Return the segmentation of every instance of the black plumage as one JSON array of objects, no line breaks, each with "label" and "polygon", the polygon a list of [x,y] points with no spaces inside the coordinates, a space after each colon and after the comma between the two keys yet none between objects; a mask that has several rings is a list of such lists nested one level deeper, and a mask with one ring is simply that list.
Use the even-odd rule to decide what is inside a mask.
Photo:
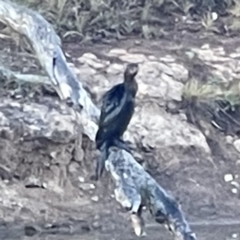
[{"label": "black plumage", "polygon": [[134,112],[135,98],[138,88],[137,81],[136,83],[135,77],[138,71],[138,65],[133,63],[128,64],[124,73],[124,82],[116,85],[104,94],[102,101],[101,114],[100,113],[99,128],[96,137],[96,143],[97,149],[101,151],[101,155],[97,162],[96,173],[96,180],[101,177],[104,167],[105,161],[108,156],[108,149],[112,146],[116,146],[130,152],[130,150],[122,139],[122,137],[127,128],[130,121]]}]

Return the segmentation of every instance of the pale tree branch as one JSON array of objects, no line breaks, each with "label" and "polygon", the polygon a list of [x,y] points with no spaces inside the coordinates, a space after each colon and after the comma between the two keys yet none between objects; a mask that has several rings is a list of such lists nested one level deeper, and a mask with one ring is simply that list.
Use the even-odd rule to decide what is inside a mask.
[{"label": "pale tree branch", "polygon": [[46,76],[37,75],[31,74],[23,74],[15,72],[9,69],[2,66],[0,66],[0,75],[9,80],[13,80],[17,82],[19,81],[31,83],[36,84],[44,84],[51,85],[51,82],[50,82],[48,77]]},{"label": "pale tree branch", "polygon": [[0,21],[7,25],[12,29],[27,38],[35,53],[40,64],[46,72],[59,95],[62,100],[70,98],[75,105],[80,105],[82,108],[81,114],[96,122],[100,113],[99,109],[95,106],[80,82],[72,72],[67,64],[66,59],[61,48],[61,41],[50,24],[38,13],[8,1],[0,1]]},{"label": "pale tree branch", "polygon": [[[88,135],[91,140],[94,140],[97,128],[96,122],[98,121],[100,111],[94,104],[83,87],[81,82],[73,74],[67,64],[66,59],[61,49],[61,42],[53,28],[42,16],[35,12],[10,2],[0,0],[0,20],[15,31],[26,37],[31,45],[41,65],[46,72],[57,92],[62,100],[70,98],[75,105],[80,105],[82,109],[80,115],[78,112],[80,124],[82,124],[84,133]],[[192,232],[181,210],[179,205],[143,168],[140,164],[135,161],[132,155],[123,150],[116,148],[112,148],[105,167],[110,173],[115,182],[115,196],[117,201],[131,212],[131,217],[135,233],[139,236],[144,234],[144,226],[141,214],[141,210],[143,206],[147,207],[157,222],[166,225],[170,231],[174,233],[175,239],[192,240],[196,238]],[[8,71],[4,71],[6,75],[21,80],[25,78],[27,82],[32,77],[32,82],[40,82],[45,83],[46,78],[42,78],[30,76],[25,76]]]}]

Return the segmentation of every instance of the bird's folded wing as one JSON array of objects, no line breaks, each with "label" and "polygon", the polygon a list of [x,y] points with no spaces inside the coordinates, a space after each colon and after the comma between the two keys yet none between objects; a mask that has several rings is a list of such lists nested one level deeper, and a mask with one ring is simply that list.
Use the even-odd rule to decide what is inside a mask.
[{"label": "bird's folded wing", "polygon": [[103,97],[102,109],[100,118],[100,122],[101,126],[106,126],[114,122],[119,115],[125,102],[124,88],[121,84],[117,85],[106,93]]}]

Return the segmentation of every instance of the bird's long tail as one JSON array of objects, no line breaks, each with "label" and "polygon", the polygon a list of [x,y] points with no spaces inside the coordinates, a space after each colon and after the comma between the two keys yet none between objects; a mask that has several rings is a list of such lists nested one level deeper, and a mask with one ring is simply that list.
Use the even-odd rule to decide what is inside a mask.
[{"label": "bird's long tail", "polygon": [[102,176],[104,169],[105,165],[105,161],[106,161],[109,155],[109,148],[112,146],[114,146],[129,152],[131,153],[131,151],[130,149],[124,141],[120,139],[115,139],[112,141],[105,141],[100,147],[100,144],[97,146],[101,153],[99,159],[98,157],[97,163],[95,175],[95,180],[97,181]]}]

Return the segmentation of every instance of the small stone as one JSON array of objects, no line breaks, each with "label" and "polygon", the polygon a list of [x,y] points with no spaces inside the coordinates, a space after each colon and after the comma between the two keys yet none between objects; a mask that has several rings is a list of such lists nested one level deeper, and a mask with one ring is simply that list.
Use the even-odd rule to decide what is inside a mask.
[{"label": "small stone", "polygon": [[85,182],[85,181],[84,177],[79,176],[78,179],[81,183]]},{"label": "small stone", "polygon": [[185,53],[189,59],[193,59],[195,55],[195,53],[191,51],[186,51]]},{"label": "small stone", "polygon": [[92,53],[84,53],[82,56],[82,58],[96,60],[97,59],[96,55],[95,55]]},{"label": "small stone", "polygon": [[25,235],[29,237],[30,237],[34,236],[37,232],[37,229],[35,227],[31,226],[25,226],[24,229]]},{"label": "small stone", "polygon": [[183,121],[187,121],[187,117],[185,113],[180,113],[179,115],[179,119],[181,119]]},{"label": "small stone", "polygon": [[134,44],[135,42],[135,45],[141,45],[142,41],[138,40],[135,40]]},{"label": "small stone", "polygon": [[152,61],[156,61],[157,59],[155,56],[151,55],[149,57],[148,55],[148,59]]},{"label": "small stone", "polygon": [[93,228],[97,229],[101,228],[101,225],[99,221],[95,221],[94,223],[93,221]]},{"label": "small stone", "polygon": [[227,137],[226,135],[226,141],[228,144],[232,144],[233,142],[233,137],[228,135]]},{"label": "small stone", "polygon": [[237,189],[239,186],[239,185],[236,181],[232,181],[231,184],[232,185],[236,187]]},{"label": "small stone", "polygon": [[71,57],[71,55],[69,53],[65,52],[66,57],[72,58]]},{"label": "small stone", "polygon": [[212,14],[212,20],[215,21],[218,19],[218,14],[216,12],[212,12],[211,16]]},{"label": "small stone", "polygon": [[127,55],[123,55],[119,57],[121,60],[126,62],[133,63],[142,63],[146,61],[147,61],[147,59],[145,55],[143,54],[125,54]]},{"label": "small stone", "polygon": [[237,194],[238,192],[239,191],[235,188],[234,187],[231,191],[233,192],[231,193]]},{"label": "small stone", "polygon": [[233,144],[237,151],[240,152],[240,139],[236,140],[235,140]]},{"label": "small stone", "polygon": [[127,54],[127,51],[124,49],[117,48],[115,49],[111,49],[108,54],[108,55],[113,56],[119,56]]},{"label": "small stone", "polygon": [[240,53],[231,53],[229,56],[232,58],[239,58],[240,57]]},{"label": "small stone", "polygon": [[54,151],[50,153],[50,156],[54,159],[58,158],[57,157],[57,153],[58,152]]},{"label": "small stone", "polygon": [[210,48],[209,44],[205,44],[200,48],[203,49],[209,49]]},{"label": "small stone", "polygon": [[236,139],[238,140],[234,141],[233,146],[234,144],[235,149],[236,148],[239,153],[240,151],[240,139]]},{"label": "small stone", "polygon": [[170,63],[171,62],[175,62],[175,60],[172,56],[168,55],[164,56],[166,57],[162,57],[158,58],[161,60],[159,61]]},{"label": "small stone", "polygon": [[79,164],[76,162],[71,162],[68,168],[68,169],[70,173],[74,173],[78,172]]},{"label": "small stone", "polygon": [[99,201],[99,197],[98,196],[95,196],[91,197],[91,200],[95,202],[98,202]]},{"label": "small stone", "polygon": [[225,182],[229,182],[233,180],[234,179],[232,174],[225,174],[224,177]]},{"label": "small stone", "polygon": [[94,184],[88,183],[81,183],[79,187],[83,190],[84,190],[88,191],[87,190],[95,189],[95,188]]},{"label": "small stone", "polygon": [[232,238],[236,239],[238,236],[238,234],[237,233],[233,233],[232,236]]}]

